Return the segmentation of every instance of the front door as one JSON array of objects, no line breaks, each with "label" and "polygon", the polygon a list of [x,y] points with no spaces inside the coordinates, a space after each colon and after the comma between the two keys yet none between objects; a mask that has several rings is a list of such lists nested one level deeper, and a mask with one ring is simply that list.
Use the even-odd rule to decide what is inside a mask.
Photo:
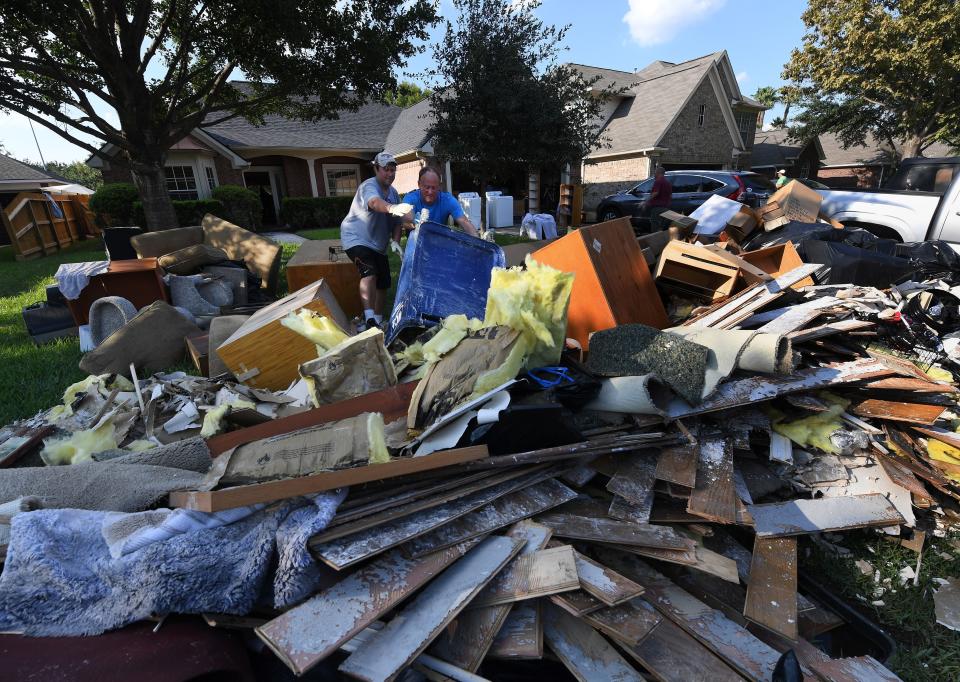
[{"label": "front door", "polygon": [[263,209],[263,224],[268,225],[275,225],[279,224],[280,204],[282,192],[279,174],[275,169],[259,169],[243,171],[244,185],[259,196]]}]

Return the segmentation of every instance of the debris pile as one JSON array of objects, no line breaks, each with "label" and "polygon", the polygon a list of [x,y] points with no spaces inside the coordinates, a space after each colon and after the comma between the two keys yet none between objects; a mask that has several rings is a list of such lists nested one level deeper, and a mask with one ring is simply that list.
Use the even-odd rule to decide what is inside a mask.
[{"label": "debris pile", "polygon": [[[425,307],[406,310],[399,329],[355,334],[323,280],[256,313],[209,350],[211,358],[220,350],[229,371],[210,378],[173,374],[94,376],[67,389],[63,404],[0,432],[0,479],[8,558],[0,582],[0,629],[32,635],[98,634],[152,616],[201,612],[212,625],[245,628],[299,676],[320,665],[358,679],[478,679],[530,659],[565,668],[577,679],[770,679],[778,666],[813,679],[899,679],[874,657],[818,648],[846,620],[798,575],[798,539],[868,527],[908,543],[951,524],[960,509],[960,438],[955,415],[960,352],[960,298],[949,278],[890,282],[880,287],[823,282],[824,264],[803,261],[791,241],[753,251],[740,247],[755,231],[772,235],[817,217],[817,207],[796,187],[764,213],[707,204],[700,217],[678,217],[671,231],[636,240],[627,218],[580,229],[527,256],[526,268],[493,269],[482,320],[474,308],[439,317]],[[136,487],[137,495],[86,492],[98,482]],[[433,299],[422,287],[446,288],[448,283],[419,281],[418,307]],[[58,608],[30,608],[37,595]],[[937,617],[956,623],[946,603]]]}]

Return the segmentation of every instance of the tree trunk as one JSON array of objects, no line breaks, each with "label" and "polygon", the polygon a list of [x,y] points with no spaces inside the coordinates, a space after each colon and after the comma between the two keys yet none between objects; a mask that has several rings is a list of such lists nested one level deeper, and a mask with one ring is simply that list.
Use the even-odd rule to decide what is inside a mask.
[{"label": "tree trunk", "polygon": [[174,228],[178,227],[177,216],[167,189],[165,172],[162,164],[148,166],[144,164],[139,164],[133,171],[134,183],[138,189],[143,206],[146,223],[143,227],[147,231],[154,231]]},{"label": "tree trunk", "polygon": [[902,151],[902,158],[913,158],[921,155],[924,139],[919,136],[911,136],[904,140]]},{"label": "tree trunk", "polygon": [[791,106],[791,101],[784,101],[785,107],[783,115],[783,127],[786,128],[789,126],[788,119]]}]

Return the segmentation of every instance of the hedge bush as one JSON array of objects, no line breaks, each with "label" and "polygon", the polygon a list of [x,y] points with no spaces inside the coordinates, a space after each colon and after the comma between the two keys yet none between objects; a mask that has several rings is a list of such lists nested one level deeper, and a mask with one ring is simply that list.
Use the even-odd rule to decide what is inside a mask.
[{"label": "hedge bush", "polygon": [[282,199],[281,220],[295,230],[319,228],[338,227],[350,209],[354,197],[286,197]]},{"label": "hedge bush", "polygon": [[[89,203],[89,207],[95,214],[97,223],[103,227],[144,225],[143,220],[139,220],[135,205],[139,203],[139,192],[132,183],[107,183],[98,188],[91,197]],[[139,216],[143,216],[141,209]]]},{"label": "hedge bush", "polygon": [[[174,200],[172,203],[177,216],[177,227],[195,226],[200,225],[203,217],[207,213],[211,213],[221,218],[225,208],[220,201],[211,199],[202,199],[200,200]],[[134,204],[134,224],[145,227],[146,221],[142,202],[138,200]]]},{"label": "hedge bush", "polygon": [[217,213],[218,216],[241,227],[255,231],[261,230],[263,207],[259,197],[256,193],[246,188],[235,185],[221,185],[213,190],[212,198],[222,203],[222,213]]}]

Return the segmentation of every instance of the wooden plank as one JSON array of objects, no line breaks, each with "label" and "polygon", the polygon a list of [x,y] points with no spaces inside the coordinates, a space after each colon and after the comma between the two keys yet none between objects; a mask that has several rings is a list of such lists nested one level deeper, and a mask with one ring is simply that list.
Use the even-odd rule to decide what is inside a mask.
[{"label": "wooden plank", "polygon": [[636,646],[623,649],[634,658],[659,682],[689,682],[693,680],[716,682],[742,682],[743,678],[738,674],[719,657],[715,655],[689,634],[669,620],[664,620],[641,642]]},{"label": "wooden plank", "polygon": [[647,558],[651,558],[670,563],[692,566],[697,564],[696,545],[687,549],[682,550],[657,548],[623,545],[612,543],[597,543],[610,548]]},{"label": "wooden plank", "polygon": [[771,538],[759,538],[755,539],[749,583],[747,589],[744,616],[754,622],[794,641],[798,639],[797,588],[797,545],[795,537]]},{"label": "wooden plank", "polygon": [[54,425],[45,424],[40,426],[26,426],[10,429],[9,435],[0,444],[0,468],[6,468],[11,466],[40,445],[42,440],[54,431]]},{"label": "wooden plank", "polygon": [[466,553],[472,543],[444,550],[422,559],[410,559],[398,550],[388,553],[305,602],[256,629],[256,633],[295,674],[301,675],[334,652],[345,642],[361,631]]},{"label": "wooden plank", "polygon": [[653,457],[654,452],[640,452],[620,459],[616,473],[605,486],[608,491],[625,499],[629,502],[636,505],[644,505],[653,489],[656,467],[656,461]]},{"label": "wooden plank", "polygon": [[713,438],[701,439],[696,485],[688,501],[687,512],[716,522],[732,524],[737,523],[736,510],[737,496],[734,483],[733,448],[729,439]]},{"label": "wooden plank", "polygon": [[518,490],[493,501],[480,508],[411,541],[407,548],[409,552],[417,556],[426,554],[441,548],[454,545],[472,537],[488,533],[534,515],[539,514],[576,497],[577,493],[554,479],[549,479]]},{"label": "wooden plank", "polygon": [[405,667],[421,654],[439,633],[511,559],[522,548],[522,541],[500,536],[487,538],[434,580],[399,614],[370,641],[359,648],[342,663],[339,670],[356,678],[369,681],[392,680]]},{"label": "wooden plank", "polygon": [[642,682],[643,678],[604,638],[588,625],[552,605],[548,605],[544,627],[544,635],[546,642],[571,673],[581,682],[593,682],[597,680],[608,680],[612,682],[626,682],[631,681]]},{"label": "wooden plank", "polygon": [[486,446],[480,445],[438,452],[422,457],[401,457],[382,464],[375,464],[324,472],[301,477],[233,487],[211,491],[178,491],[170,493],[169,502],[171,507],[210,512],[268,502],[354,485],[360,483],[397,477],[465,463],[486,458],[488,454]]},{"label": "wooden plank", "polygon": [[706,400],[694,408],[678,398],[668,405],[666,411],[668,419],[676,419],[770,400],[790,393],[811,391],[849,383],[888,376],[896,372],[882,362],[871,358],[842,363],[833,366],[819,367],[801,370],[791,375],[776,375],[754,376],[724,383]]},{"label": "wooden plank", "polygon": [[567,514],[555,513],[539,517],[538,521],[551,527],[558,536],[590,541],[607,542],[648,547],[681,550],[691,549],[696,544],[678,535],[671,527],[650,525],[644,526],[608,519],[589,518]]},{"label": "wooden plank", "polygon": [[494,639],[489,651],[488,656],[492,658],[515,659],[541,659],[543,655],[543,633],[541,613],[541,600],[532,600],[519,603],[513,608],[503,626]]},{"label": "wooden plank", "polygon": [[773,537],[877,526],[891,526],[903,523],[904,519],[887,498],[878,494],[816,499],[798,499],[786,502],[752,505],[746,507],[754,520],[756,535],[763,537]]},{"label": "wooden plank", "polygon": [[934,503],[934,499],[923,484],[919,481],[913,472],[904,464],[900,460],[888,455],[880,453],[874,453],[877,459],[889,477],[895,484],[907,490],[916,497]]},{"label": "wooden plank", "polygon": [[854,404],[848,410],[858,416],[928,425],[934,424],[947,409],[941,406],[916,403],[895,402],[875,399],[868,399]]},{"label": "wooden plank", "polygon": [[647,589],[643,599],[725,661],[740,674],[749,679],[758,680],[770,680],[779,657],[778,652],[758,639],[744,628],[694,597],[638,558],[622,553],[604,551],[600,557],[603,561],[642,584]]},{"label": "wooden plank", "polygon": [[603,608],[584,615],[582,619],[600,631],[626,646],[637,646],[664,618],[648,603],[642,599],[634,599],[629,602],[615,606]]},{"label": "wooden plank", "polygon": [[641,505],[632,504],[623,498],[615,495],[606,514],[612,518],[636,524],[648,524],[650,521],[650,517],[655,496],[654,490],[649,490],[646,501]]},{"label": "wooden plank", "polygon": [[960,392],[960,389],[950,384],[940,383],[917,378],[899,377],[890,377],[892,378],[881,379],[865,383],[863,387],[868,390],[887,390],[910,391],[921,393],[955,393]]},{"label": "wooden plank", "polygon": [[655,474],[655,478],[691,488],[695,487],[698,457],[698,448],[694,445],[687,444],[662,448]]},{"label": "wooden plank", "polygon": [[837,334],[849,332],[867,328],[871,328],[876,325],[872,322],[861,320],[852,319],[837,321],[811,328],[794,331],[787,334],[787,338],[794,344],[805,342]]},{"label": "wooden plank", "polygon": [[346,500],[340,506],[330,526],[342,525],[387,509],[396,508],[405,503],[446,490],[453,486],[463,486],[496,475],[495,471],[486,471],[465,476],[453,475],[439,475],[435,477],[403,484],[392,481],[389,485],[365,484],[352,488]]},{"label": "wooden plank", "polygon": [[[431,648],[430,653],[439,658],[472,672],[476,672],[489,650],[495,637],[503,626],[513,608],[513,604],[501,605],[465,610],[438,637]],[[520,550],[519,557],[531,554],[545,547],[552,534],[552,530],[547,527],[528,520],[524,520],[514,525],[508,532],[508,536],[526,541],[524,547]],[[507,571],[518,559],[514,559],[503,571]]]},{"label": "wooden plank", "polygon": [[871,682],[903,682],[901,678],[870,656],[864,656],[813,662],[809,663],[816,673],[826,680],[841,682],[857,682],[869,680]]},{"label": "wooden plank", "polygon": [[542,550],[519,558],[503,571],[481,591],[470,606],[479,607],[511,603],[576,589],[580,587],[573,547],[566,545]]},{"label": "wooden plank", "polygon": [[[405,682],[419,682],[420,678],[444,682],[488,682],[487,680],[427,654],[419,654],[398,679]],[[378,621],[370,626],[342,645],[340,650],[346,653],[352,653],[373,639],[384,627],[383,623]]]},{"label": "wooden plank", "polygon": [[644,590],[640,585],[611,569],[578,552],[574,552],[576,567],[581,588],[610,607],[623,603],[643,594]]},{"label": "wooden plank", "polygon": [[308,543],[315,556],[335,569],[339,570],[401,544],[468,513],[526,484],[526,478],[518,481],[507,481],[491,488],[477,492],[460,499],[389,522],[365,531],[324,543]]},{"label": "wooden plank", "polygon": [[582,589],[551,595],[548,600],[572,615],[579,617],[603,609],[608,608],[606,604],[589,594]]}]

